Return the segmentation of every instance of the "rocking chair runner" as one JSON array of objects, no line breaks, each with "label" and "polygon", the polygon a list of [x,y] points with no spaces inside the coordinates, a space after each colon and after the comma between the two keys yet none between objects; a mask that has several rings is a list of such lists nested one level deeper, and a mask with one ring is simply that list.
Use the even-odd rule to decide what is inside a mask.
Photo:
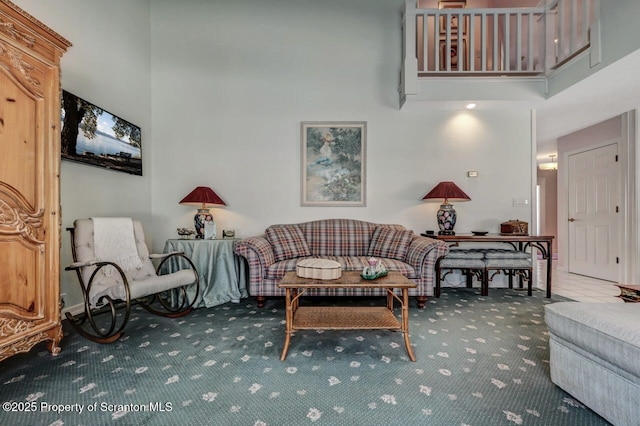
[{"label": "rocking chair runner", "polygon": [[[74,228],[68,228],[71,234],[72,252],[74,263],[64,269],[69,271],[74,270],[78,276],[84,300],[84,311],[76,316],[66,312],[66,317],[79,334],[90,340],[100,343],[110,343],[120,339],[130,316],[132,303],[137,303],[154,314],[172,318],[181,317],[191,312],[199,291],[199,278],[197,270],[191,260],[181,252],[175,252],[164,254],[149,254],[145,241],[142,225],[139,221],[130,221],[140,264],[136,267],[124,267],[109,259],[96,259],[96,243],[93,219],[79,219],[74,222]],[[172,273],[161,275],[163,264],[172,257],[181,257],[192,269],[185,269]],[[195,295],[189,304],[186,287],[196,285]],[[99,314],[111,314],[106,320],[98,321]],[[156,269],[151,259],[161,259]],[[116,310],[124,308],[124,315],[117,315]]]}]

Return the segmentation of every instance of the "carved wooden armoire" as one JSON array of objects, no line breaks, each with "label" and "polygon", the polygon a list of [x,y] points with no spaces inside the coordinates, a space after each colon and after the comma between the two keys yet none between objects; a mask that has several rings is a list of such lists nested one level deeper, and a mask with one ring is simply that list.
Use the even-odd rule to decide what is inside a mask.
[{"label": "carved wooden armoire", "polygon": [[49,349],[54,355],[60,351],[59,344],[62,337],[60,314],[60,270],[59,263],[61,220],[59,188],[60,153],[60,57],[72,44],[8,0],[0,0],[0,360],[31,349],[38,342],[47,341]]}]

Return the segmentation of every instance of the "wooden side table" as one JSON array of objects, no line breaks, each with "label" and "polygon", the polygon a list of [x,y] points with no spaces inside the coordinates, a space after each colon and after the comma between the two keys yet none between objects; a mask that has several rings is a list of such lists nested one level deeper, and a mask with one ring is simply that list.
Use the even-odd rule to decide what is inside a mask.
[{"label": "wooden side table", "polygon": [[617,297],[621,298],[624,302],[631,303],[636,303],[640,302],[640,285],[628,285],[616,284],[616,286],[620,288],[621,294]]}]

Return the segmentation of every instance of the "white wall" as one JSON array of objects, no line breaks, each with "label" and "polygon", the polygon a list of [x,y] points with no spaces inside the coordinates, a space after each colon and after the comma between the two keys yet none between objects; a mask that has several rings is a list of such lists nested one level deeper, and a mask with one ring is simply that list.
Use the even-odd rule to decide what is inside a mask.
[{"label": "white wall", "polygon": [[61,196],[62,212],[61,293],[66,294],[65,300],[67,307],[82,302],[76,274],[62,270],[72,262],[69,237],[65,229],[73,224],[74,219],[95,216],[130,216],[140,220],[150,227],[151,209],[151,157],[153,144],[152,140],[150,106],[150,49],[149,0],[136,1],[118,0],[103,1],[91,0],[68,0],[52,2],[44,2],[40,0],[12,0],[20,7],[74,44],[62,58],[62,88],[95,104],[141,127],[142,131],[143,177],[135,176],[65,161],[61,164]]},{"label": "white wall", "polygon": [[[262,233],[269,224],[338,217],[400,223],[417,232],[435,228],[438,204],[424,203],[420,199],[440,180],[453,180],[473,198],[471,202],[457,203],[459,233],[479,229],[498,231],[500,222],[514,218],[531,222],[529,208],[511,206],[513,197],[532,199],[532,121],[529,110],[457,112],[453,111],[399,111],[397,105],[401,50],[400,23],[402,0],[302,0],[258,1],[191,0],[187,2],[160,0],[127,1],[67,0],[55,2],[16,0],[17,4],[75,44],[62,59],[62,87],[142,127],[144,177],[138,177],[63,161],[62,168],[63,227],[69,226],[75,218],[102,215],[130,216],[142,220],[154,251],[162,250],[165,239],[175,236],[175,227],[192,226],[193,208],[178,205],[178,201],[197,185],[210,185],[230,206],[213,211],[220,229],[236,229],[239,237]],[[367,207],[358,208],[300,207],[300,121],[355,120],[368,122],[367,169]],[[70,272],[63,272],[62,292],[67,294],[67,305],[78,303],[76,278]],[[63,234],[62,267],[70,262],[68,235]],[[478,170],[479,178],[466,178],[468,170]]]},{"label": "white wall", "polygon": [[[636,0],[602,0],[596,3],[600,3],[600,10],[596,12],[600,18],[600,43],[601,61],[596,65],[591,67],[589,54],[579,57],[566,66],[562,67],[548,78],[549,87],[548,91],[549,97],[553,96],[620,59],[638,50],[638,39],[640,35],[640,28],[637,24],[638,16],[640,16],[640,3]],[[592,42],[592,47],[598,45]]]},{"label": "white wall", "polygon": [[[512,206],[513,197],[532,199],[531,117],[529,111],[398,111],[397,104],[401,51],[400,16],[402,0],[333,0],[320,2],[293,0],[270,2],[251,0],[240,2],[155,0],[151,3],[152,41],[152,120],[156,145],[163,148],[153,150],[153,209],[156,250],[161,249],[164,240],[175,236],[175,227],[191,226],[195,208],[178,205],[178,201],[197,185],[209,185],[228,203],[228,207],[212,210],[219,229],[235,229],[239,237],[261,234],[269,224],[299,222],[321,218],[346,217],[385,223],[400,223],[417,232],[436,228],[437,204],[424,203],[420,200],[438,181],[453,180],[473,198],[471,202],[457,204],[459,232],[482,229],[498,232],[500,223],[510,219],[530,220],[530,208]],[[300,121],[355,120],[368,122],[367,169],[367,206],[358,208],[300,207]],[[466,178],[468,170],[478,170],[479,178]]]}]

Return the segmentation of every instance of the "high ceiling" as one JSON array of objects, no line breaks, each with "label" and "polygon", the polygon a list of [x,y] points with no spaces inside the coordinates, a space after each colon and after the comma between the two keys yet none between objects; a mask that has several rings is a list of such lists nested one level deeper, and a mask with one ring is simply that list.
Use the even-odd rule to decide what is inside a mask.
[{"label": "high ceiling", "polygon": [[[520,108],[534,108],[537,112],[537,154],[538,162],[549,162],[549,155],[557,153],[557,138],[598,123],[633,109],[640,107],[640,76],[637,71],[640,67],[640,50],[606,67],[549,99],[528,103],[515,102],[507,107]],[[545,3],[545,0],[467,0],[467,7],[494,7],[498,8],[519,7],[536,7]],[[418,5],[424,8],[437,7],[438,0],[418,0]],[[459,102],[436,102],[440,108],[460,108]],[[492,102],[484,102],[480,108],[490,108],[495,107]],[[505,102],[498,102],[498,107],[505,108]]]},{"label": "high ceiling", "polygon": [[618,115],[640,106],[640,76],[637,71],[640,67],[640,49],[556,95],[541,103],[537,109],[537,124],[538,156],[539,160],[548,160],[548,155],[556,153],[555,139]]}]

